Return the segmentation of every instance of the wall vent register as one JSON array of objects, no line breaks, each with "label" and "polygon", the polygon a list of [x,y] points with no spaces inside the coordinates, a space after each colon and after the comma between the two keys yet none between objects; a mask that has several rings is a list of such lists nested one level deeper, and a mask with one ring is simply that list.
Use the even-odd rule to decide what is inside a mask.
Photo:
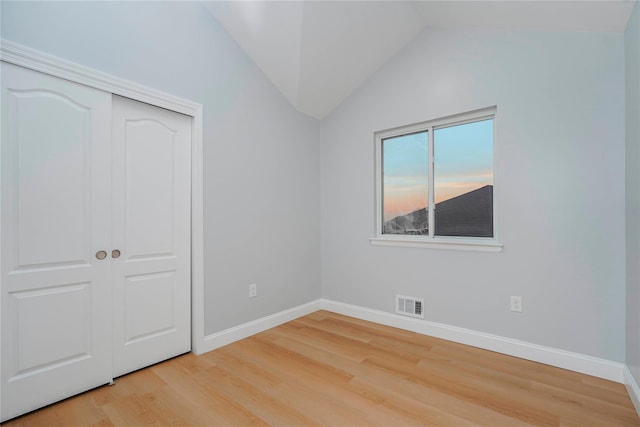
[{"label": "wall vent register", "polygon": [[413,297],[406,296],[402,295],[396,295],[396,313],[408,316],[424,319],[424,314],[423,310],[424,304],[424,299]]}]

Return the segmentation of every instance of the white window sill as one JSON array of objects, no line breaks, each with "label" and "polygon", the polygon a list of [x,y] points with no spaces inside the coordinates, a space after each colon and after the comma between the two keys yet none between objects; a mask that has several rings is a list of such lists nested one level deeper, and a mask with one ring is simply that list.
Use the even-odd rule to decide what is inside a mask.
[{"label": "white window sill", "polygon": [[485,241],[465,239],[437,239],[421,237],[422,238],[402,237],[378,237],[368,239],[372,245],[388,246],[407,247],[435,249],[470,251],[485,252],[492,252],[496,253],[502,251],[503,245],[492,240]]}]

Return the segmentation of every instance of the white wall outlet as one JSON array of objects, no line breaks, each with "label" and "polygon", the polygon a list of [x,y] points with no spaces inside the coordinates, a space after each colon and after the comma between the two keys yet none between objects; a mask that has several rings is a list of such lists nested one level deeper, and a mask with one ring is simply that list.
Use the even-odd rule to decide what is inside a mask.
[{"label": "white wall outlet", "polygon": [[510,299],[510,310],[514,312],[522,312],[522,297],[520,296],[511,296]]},{"label": "white wall outlet", "polygon": [[257,284],[250,284],[249,287],[249,297],[252,298],[256,297],[257,295]]}]

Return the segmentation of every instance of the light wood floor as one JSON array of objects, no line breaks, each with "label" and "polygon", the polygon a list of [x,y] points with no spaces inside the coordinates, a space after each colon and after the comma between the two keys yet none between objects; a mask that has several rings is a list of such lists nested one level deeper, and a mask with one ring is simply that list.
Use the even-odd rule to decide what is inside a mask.
[{"label": "light wood floor", "polygon": [[640,426],[640,422],[623,385],[584,375],[323,311],[320,311],[201,356],[184,355],[117,379],[115,385],[102,387],[7,422],[3,426],[118,426],[175,425],[220,426],[269,425],[278,426],[411,426],[416,425],[461,426],[474,425],[495,426],[542,425],[566,426]]}]

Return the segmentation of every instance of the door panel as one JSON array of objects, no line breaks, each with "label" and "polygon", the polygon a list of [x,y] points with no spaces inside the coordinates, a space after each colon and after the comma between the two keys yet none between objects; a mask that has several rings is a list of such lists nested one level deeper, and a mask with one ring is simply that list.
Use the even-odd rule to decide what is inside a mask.
[{"label": "door panel", "polygon": [[[48,368],[71,361],[88,357],[90,353],[90,338],[88,326],[90,322],[90,283],[79,283],[11,293],[8,302],[9,319],[17,325],[17,332],[14,344],[19,357],[10,361],[19,365],[11,367],[12,378],[27,375],[34,370]],[[57,307],[54,317],[49,307]],[[65,345],[59,345],[60,340]],[[41,351],[44,347],[48,351]]]},{"label": "door panel", "polygon": [[[9,150],[14,153],[18,186],[12,203],[17,210],[16,214],[20,219],[15,226],[14,253],[18,255],[17,268],[52,266],[56,264],[85,263],[90,244],[88,228],[90,215],[90,192],[84,187],[90,183],[90,168],[74,166],[87,164],[87,157],[91,149],[90,129],[92,110],[54,92],[41,90],[9,91],[10,109],[21,112],[15,116],[15,132],[19,137],[9,139]],[[49,116],[55,111],[55,121]]]},{"label": "door panel", "polygon": [[0,238],[1,252],[1,341],[2,419],[9,418],[107,382],[112,378],[112,342],[103,338],[111,333],[112,322],[111,299],[111,270],[108,262],[98,260],[92,255],[111,246],[111,224],[109,206],[110,184],[110,139],[111,95],[106,93],[2,62],[1,218]]},{"label": "door panel", "polygon": [[[125,301],[126,329],[125,345],[133,344],[137,341],[163,334],[175,332],[175,316],[173,303],[175,291],[175,271],[164,272],[129,276],[125,278]],[[153,304],[148,304],[150,295],[153,295]]]},{"label": "door panel", "polygon": [[125,252],[128,260],[164,256],[175,256],[174,238],[175,232],[174,218],[175,214],[175,170],[176,150],[183,148],[176,139],[183,135],[176,135],[177,131],[154,119],[143,118],[134,120],[127,120],[125,124],[126,188],[125,195],[126,233]]},{"label": "door panel", "polygon": [[125,98],[113,96],[113,228],[114,247],[121,251],[121,256],[114,260],[114,375],[118,376],[190,350],[190,205],[191,119],[186,116]]}]

